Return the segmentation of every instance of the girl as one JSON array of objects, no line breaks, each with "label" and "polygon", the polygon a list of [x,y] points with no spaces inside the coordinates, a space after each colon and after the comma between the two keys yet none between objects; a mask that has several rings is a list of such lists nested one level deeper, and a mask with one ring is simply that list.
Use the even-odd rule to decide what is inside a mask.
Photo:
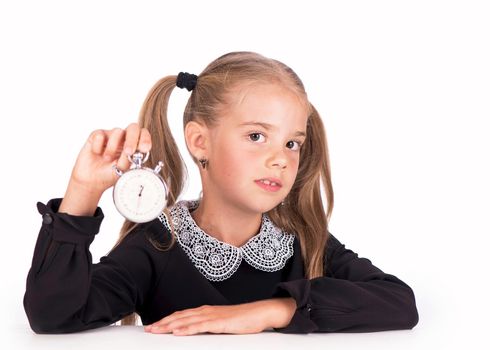
[{"label": "girl", "polygon": [[[122,319],[121,324],[134,324],[138,313],[146,332],[186,335],[200,333],[257,333],[269,328],[284,333],[333,332],[367,332],[413,328],[419,321],[413,290],[396,276],[385,273],[347,248],[328,231],[328,223],[333,207],[333,194],[326,136],[321,117],[310,102],[300,78],[285,64],[252,52],[231,52],[216,59],[198,76],[186,73],[163,78],[151,89],[143,105],[137,124],[130,124],[126,129],[96,130],[89,137],[76,160],[65,196],[36,204],[43,219],[27,279],[24,306],[31,327],[35,333],[61,333],[74,332],[110,325]],[[146,166],[153,169],[160,159],[165,163],[160,173],[170,187],[167,207],[157,219],[141,225],[125,220],[114,248],[93,265],[89,248],[105,215],[97,204],[104,191],[114,185],[118,178],[112,166],[125,171],[131,167],[127,155],[139,150],[144,153],[151,150]],[[192,91],[184,112],[183,126],[187,148],[200,171],[203,191],[197,200],[178,200],[185,182],[184,164],[167,122],[167,106],[170,95],[175,86]],[[321,183],[327,200],[327,210],[322,204]]]}]

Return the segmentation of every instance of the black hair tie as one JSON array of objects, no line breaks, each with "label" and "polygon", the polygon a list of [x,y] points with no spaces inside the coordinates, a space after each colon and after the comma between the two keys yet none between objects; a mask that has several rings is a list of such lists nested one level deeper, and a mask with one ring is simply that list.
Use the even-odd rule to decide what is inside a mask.
[{"label": "black hair tie", "polygon": [[177,77],[176,86],[180,88],[185,88],[189,91],[193,90],[195,87],[197,82],[198,76],[196,75],[185,72],[180,72]]}]

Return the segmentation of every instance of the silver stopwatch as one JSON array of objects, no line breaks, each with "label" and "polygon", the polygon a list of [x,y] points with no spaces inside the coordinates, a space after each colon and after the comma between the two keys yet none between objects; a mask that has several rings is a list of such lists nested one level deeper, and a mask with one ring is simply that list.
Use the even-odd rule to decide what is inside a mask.
[{"label": "silver stopwatch", "polygon": [[120,214],[130,221],[137,223],[143,223],[151,221],[160,215],[166,206],[168,195],[168,186],[159,174],[164,162],[160,161],[154,169],[140,166],[149,158],[149,151],[143,160],[143,153],[135,152],[132,156],[128,155],[128,158],[132,164],[130,169],[124,173],[114,165],[112,166],[119,178],[113,188],[113,200],[116,207]]}]

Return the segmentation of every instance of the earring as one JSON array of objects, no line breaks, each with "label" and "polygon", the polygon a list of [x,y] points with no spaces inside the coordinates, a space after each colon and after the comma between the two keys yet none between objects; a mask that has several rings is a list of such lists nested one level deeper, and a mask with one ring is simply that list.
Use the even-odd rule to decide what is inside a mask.
[{"label": "earring", "polygon": [[208,162],[208,160],[204,158],[202,158],[198,161],[200,162],[203,169],[205,169]]}]

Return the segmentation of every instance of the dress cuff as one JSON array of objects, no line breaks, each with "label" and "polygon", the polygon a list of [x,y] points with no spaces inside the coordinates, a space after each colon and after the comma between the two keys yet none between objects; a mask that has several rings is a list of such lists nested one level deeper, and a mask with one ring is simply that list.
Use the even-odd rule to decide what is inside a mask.
[{"label": "dress cuff", "polygon": [[285,282],[281,282],[277,284],[271,298],[290,297],[294,298],[297,304],[297,308],[290,322],[286,327],[280,328],[273,328],[274,331],[285,333],[310,333],[318,330],[318,326],[310,319],[310,314],[312,307],[312,303],[310,295],[310,290],[311,284],[309,279],[299,279]]},{"label": "dress cuff", "polygon": [[94,237],[99,231],[101,223],[104,217],[102,209],[98,206],[93,216],[78,216],[65,213],[58,213],[58,210],[63,198],[53,198],[45,204],[41,202],[37,202],[37,208],[43,219],[42,226],[52,232],[52,240],[60,242],[65,242],[81,244],[82,243],[90,243],[93,241]]}]

